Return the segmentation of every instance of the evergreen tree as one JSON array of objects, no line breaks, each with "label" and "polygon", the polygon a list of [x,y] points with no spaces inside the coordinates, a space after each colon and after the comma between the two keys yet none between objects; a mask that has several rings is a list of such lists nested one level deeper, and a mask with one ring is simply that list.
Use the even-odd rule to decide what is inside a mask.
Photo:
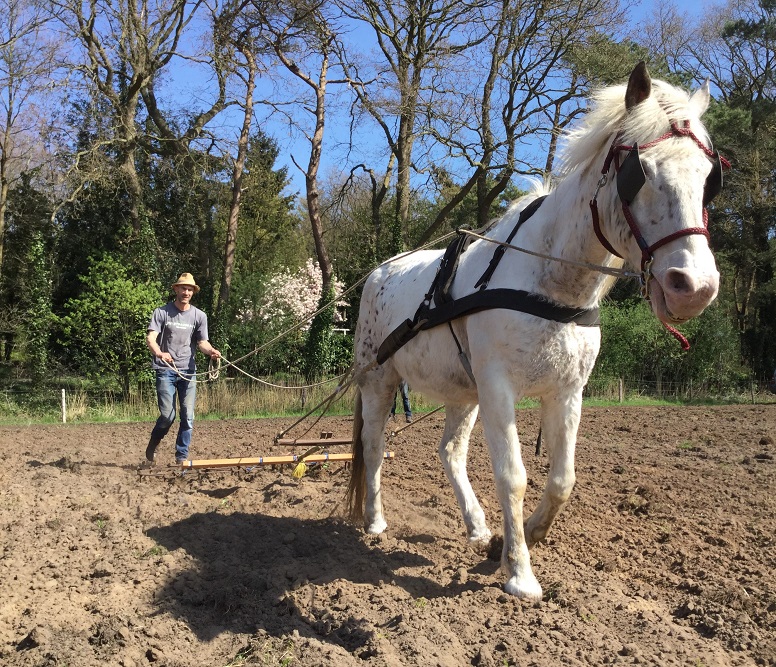
[{"label": "evergreen tree", "polygon": [[52,266],[52,252],[56,238],[56,229],[51,220],[51,206],[46,197],[32,186],[34,174],[24,173],[10,194],[8,210],[3,279],[0,285],[0,317],[2,324],[5,361],[9,361],[16,341],[23,343],[25,361],[36,384],[42,380],[47,369],[51,315],[52,281],[56,274]]}]

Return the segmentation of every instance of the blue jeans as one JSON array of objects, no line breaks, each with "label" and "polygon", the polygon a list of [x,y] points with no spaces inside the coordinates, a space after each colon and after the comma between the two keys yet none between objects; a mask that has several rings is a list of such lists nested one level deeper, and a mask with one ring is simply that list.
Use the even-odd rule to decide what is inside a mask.
[{"label": "blue jeans", "polygon": [[[176,418],[176,393],[180,407],[180,425],[176,440],[176,460],[187,459],[192,435],[196,394],[196,381],[190,381],[181,377],[175,372],[171,370],[156,370],[156,386],[158,406],[160,414],[152,431],[151,437],[161,439],[166,435]],[[194,378],[193,374],[182,373],[185,378]]]},{"label": "blue jeans", "polygon": [[397,399],[399,393],[401,394],[404,412],[407,418],[411,418],[412,414],[410,404],[408,393],[408,385],[403,380],[399,386],[398,391],[395,395],[393,405],[391,411],[391,415],[395,415]]}]

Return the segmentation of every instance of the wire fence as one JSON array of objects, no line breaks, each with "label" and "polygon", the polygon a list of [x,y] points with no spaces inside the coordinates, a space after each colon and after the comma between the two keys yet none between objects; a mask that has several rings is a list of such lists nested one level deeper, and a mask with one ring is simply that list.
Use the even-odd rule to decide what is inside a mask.
[{"label": "wire fence", "polygon": [[776,397],[770,389],[767,382],[753,378],[741,378],[736,381],[729,381],[723,384],[712,381],[699,382],[690,379],[685,381],[649,380],[638,378],[597,378],[591,380],[585,388],[584,398],[621,402],[632,401],[644,398],[682,402],[697,402],[708,401],[738,403],[776,403]]},{"label": "wire fence", "polygon": [[[0,423],[44,422],[73,422],[153,420],[158,415],[154,383],[135,386],[127,397],[118,391],[77,388],[50,388],[34,390],[28,386],[0,388]],[[224,378],[214,382],[200,382],[197,387],[197,418],[226,418],[257,417],[302,414],[325,399],[337,387],[337,375],[323,383],[308,387],[304,377],[292,375],[262,377],[274,387],[240,378]],[[721,387],[712,383],[661,381],[627,378],[591,379],[584,391],[584,398],[590,402],[630,403],[644,401],[751,403],[761,404],[776,403],[776,397],[765,382],[747,378]],[[335,414],[351,414],[355,391],[350,387],[332,407]],[[440,404],[427,400],[423,395],[410,391],[412,410],[419,413],[436,408]]]}]

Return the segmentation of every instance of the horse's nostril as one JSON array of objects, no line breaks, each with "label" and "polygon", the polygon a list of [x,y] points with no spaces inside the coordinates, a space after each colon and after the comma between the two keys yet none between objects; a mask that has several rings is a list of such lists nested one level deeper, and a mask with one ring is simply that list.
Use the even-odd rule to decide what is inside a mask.
[{"label": "horse's nostril", "polygon": [[691,293],[695,291],[695,286],[694,282],[686,272],[679,270],[669,270],[668,272],[666,284],[671,291],[675,293]]}]

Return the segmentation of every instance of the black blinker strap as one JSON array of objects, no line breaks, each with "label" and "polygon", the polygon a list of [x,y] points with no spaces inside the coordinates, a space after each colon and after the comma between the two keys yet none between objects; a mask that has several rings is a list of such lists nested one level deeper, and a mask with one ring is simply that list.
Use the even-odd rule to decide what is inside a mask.
[{"label": "black blinker strap", "polygon": [[646,181],[646,176],[640,158],[638,144],[634,144],[619,169],[617,175],[617,191],[622,202],[632,203],[636,196]]},{"label": "black blinker strap", "polygon": [[713,163],[712,169],[707,178],[704,186],[703,205],[705,207],[718,195],[722,188],[723,184],[723,166],[719,152],[715,151],[712,159]]}]

